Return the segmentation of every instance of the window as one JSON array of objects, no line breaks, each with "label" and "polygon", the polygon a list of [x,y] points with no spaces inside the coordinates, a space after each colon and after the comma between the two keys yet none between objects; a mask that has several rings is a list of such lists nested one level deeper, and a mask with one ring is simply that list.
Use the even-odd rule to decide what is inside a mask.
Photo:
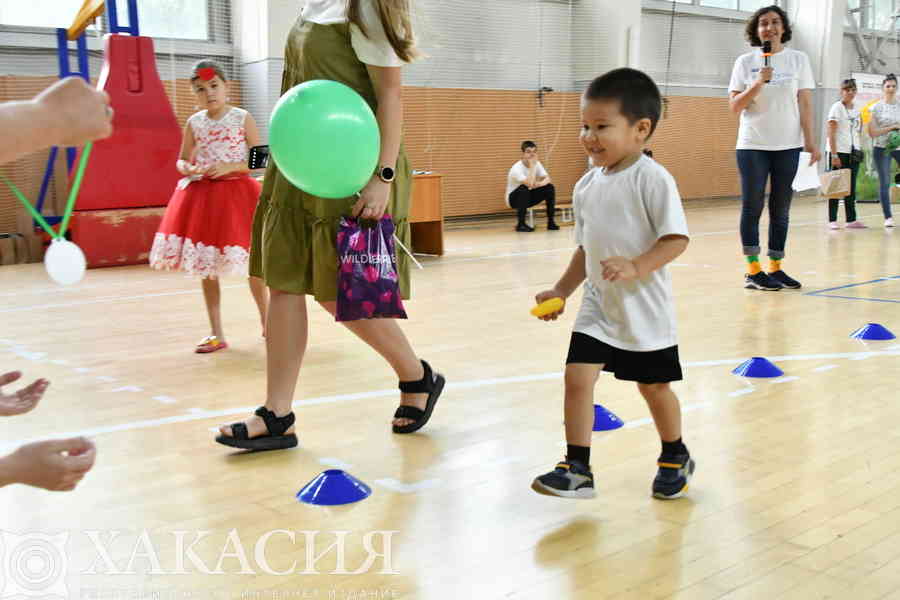
[{"label": "window", "polygon": [[[157,38],[170,38],[207,41],[209,37],[209,8],[207,0],[154,0],[137,2],[141,35]],[[68,28],[85,0],[31,0],[27,3],[0,1],[0,25],[39,28]],[[108,0],[117,2],[119,21],[124,25],[129,25],[127,0]],[[102,30],[108,29],[104,22]]]},{"label": "window", "polygon": [[[150,2],[138,2],[138,10],[141,35],[157,38],[170,38],[200,40],[207,40],[209,36],[209,20],[207,0],[154,0]],[[119,0],[119,19],[127,22],[127,3]]]},{"label": "window", "polygon": [[70,26],[84,0],[31,0],[27,2],[0,2],[0,24],[14,26],[33,27],[64,28]]},{"label": "window", "polygon": [[893,17],[900,8],[900,0],[848,0],[848,8],[857,18],[861,29],[872,29],[886,31],[894,31],[900,22],[895,22]]},{"label": "window", "polygon": [[746,12],[754,12],[761,7],[774,4],[780,6],[784,6],[784,0],[675,0],[677,3],[714,8],[723,9],[739,10]]}]

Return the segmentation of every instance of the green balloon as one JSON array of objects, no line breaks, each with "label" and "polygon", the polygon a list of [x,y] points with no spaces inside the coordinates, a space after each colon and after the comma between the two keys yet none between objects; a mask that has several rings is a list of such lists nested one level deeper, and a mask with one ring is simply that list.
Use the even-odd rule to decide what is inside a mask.
[{"label": "green balloon", "polygon": [[892,151],[900,148],[900,132],[896,131],[892,131],[889,135],[885,148],[886,151]]},{"label": "green balloon", "polygon": [[272,157],[281,173],[294,185],[307,193],[318,197],[336,199],[352,196],[366,185],[375,171],[380,153],[380,134],[376,118],[368,104],[355,90],[339,82],[324,80],[311,80],[291,88],[277,102],[271,115],[269,129],[269,144]]}]

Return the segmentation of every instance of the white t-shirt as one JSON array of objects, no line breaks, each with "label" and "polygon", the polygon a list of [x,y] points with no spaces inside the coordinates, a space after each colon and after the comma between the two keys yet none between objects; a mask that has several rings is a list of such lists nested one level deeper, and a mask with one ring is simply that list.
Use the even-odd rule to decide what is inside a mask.
[{"label": "white t-shirt", "polygon": [[[507,204],[509,204],[509,194],[519,186],[524,184],[528,176],[528,166],[527,168],[521,159],[511,167],[508,173],[508,177],[506,195]],[[538,160],[535,171],[536,179],[546,178],[548,174],[543,165]]]},{"label": "white t-shirt", "polygon": [[[837,128],[835,135],[836,151],[839,153],[850,153],[852,148],[860,149],[860,131],[861,123],[859,111],[855,108],[848,109],[841,101],[837,101],[832,105],[828,115],[828,121],[833,121],[837,123]],[[828,148],[830,152],[830,146]]]},{"label": "white t-shirt", "polygon": [[676,321],[670,275],[664,266],[644,278],[625,282],[603,281],[601,261],[616,256],[634,258],[645,253],[662,237],[668,235],[689,235],[679,192],[674,178],[663,166],[646,156],[642,156],[637,162],[621,172],[606,175],[601,167],[592,169],[576,183],[573,198],[576,243],[585,250],[587,279],[584,288],[584,299],[573,329],[623,350],[636,351],[653,351],[677,345]]},{"label": "white t-shirt", "polygon": [[[815,83],[809,59],[805,53],[788,48],[770,56],[770,63],[774,70],[772,81],[764,86],[751,104],[741,112],[737,148],[774,151],[803,147],[803,138],[799,112],[798,91],[802,89],[815,89]],[[734,66],[729,86],[729,91],[742,92],[752,85],[764,63],[761,50],[756,49],[737,58]]]},{"label": "white t-shirt", "polygon": [[[399,67],[405,64],[397,55],[387,38],[383,28],[377,8],[374,4],[374,0],[360,0],[360,15],[368,35],[363,34],[355,25],[351,26],[351,43],[359,60],[366,64],[383,67]],[[348,4],[347,0],[307,0],[301,11],[301,20],[324,25],[346,23]]]},{"label": "white t-shirt", "polygon": [[[882,100],[876,103],[870,110],[873,122],[876,128],[884,128],[893,125],[900,124],[900,101],[896,100],[891,104]],[[891,131],[877,137],[873,141],[874,146],[884,148],[887,144]]]}]

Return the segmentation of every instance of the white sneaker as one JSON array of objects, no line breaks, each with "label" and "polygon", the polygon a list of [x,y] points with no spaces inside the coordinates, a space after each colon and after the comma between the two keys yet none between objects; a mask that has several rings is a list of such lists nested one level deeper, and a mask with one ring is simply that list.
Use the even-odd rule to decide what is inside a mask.
[{"label": "white sneaker", "polygon": [[837,230],[840,229],[840,225],[836,222],[829,222],[829,229],[833,230]]},{"label": "white sneaker", "polygon": [[894,227],[894,223],[893,218],[887,218],[884,223],[884,226],[887,227]]}]

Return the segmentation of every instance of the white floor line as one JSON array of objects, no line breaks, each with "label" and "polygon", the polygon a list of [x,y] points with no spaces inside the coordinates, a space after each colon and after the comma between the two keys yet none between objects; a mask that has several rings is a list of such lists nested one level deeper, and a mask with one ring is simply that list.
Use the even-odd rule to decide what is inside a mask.
[{"label": "white floor line", "polygon": [[[7,313],[13,313],[60,308],[67,308],[95,304],[124,301],[139,300],[150,298],[182,295],[201,294],[203,290],[199,289],[193,290],[187,290],[142,294],[127,296],[110,296],[97,298],[89,300],[75,301],[63,303],[55,303],[24,306],[0,309],[0,314]],[[239,285],[223,285],[222,289],[244,288],[247,284]]]},{"label": "white floor line", "polygon": [[838,367],[838,365],[832,365],[834,364],[830,365],[824,365],[813,369],[814,372],[822,372],[830,370]]},{"label": "white floor line", "polygon": [[[76,431],[55,434],[50,437],[63,438],[83,436],[89,437],[125,431],[157,427],[165,425],[236,415],[249,415],[255,410],[256,406],[213,411],[202,409],[192,413],[91,428]],[[461,390],[529,382],[560,379],[564,376],[562,371],[500,378],[493,378],[446,384],[446,390]],[[397,392],[395,388],[321,397],[295,401],[291,406],[295,408],[351,401],[395,396]],[[878,352],[838,353],[769,357],[774,362],[781,362],[841,358],[848,359],[863,354],[875,356],[897,356],[900,351],[884,351]],[[686,367],[711,366],[736,366],[747,358],[687,362],[682,365]],[[46,438],[46,437],[10,442],[0,442],[0,449]],[[705,406],[709,404],[688,405],[681,410],[690,410],[691,406]],[[736,395],[733,391],[730,396]]]},{"label": "white floor line", "polygon": [[376,479],[375,484],[395,492],[404,494],[417,493],[424,490],[436,487],[441,483],[439,479],[428,479],[410,484],[404,483],[392,478]]},{"label": "white floor line", "polygon": [[756,391],[756,388],[752,387],[748,387],[732,392],[727,395],[730,397],[737,397],[750,394]]},{"label": "white floor line", "polygon": [[784,376],[776,378],[770,380],[770,384],[777,384],[795,381],[801,378],[798,376]]}]

